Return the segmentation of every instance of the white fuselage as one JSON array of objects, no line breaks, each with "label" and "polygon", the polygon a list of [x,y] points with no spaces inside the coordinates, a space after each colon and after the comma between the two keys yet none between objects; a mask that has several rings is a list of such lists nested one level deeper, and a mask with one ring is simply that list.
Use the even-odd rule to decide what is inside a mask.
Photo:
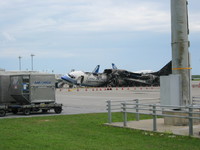
[{"label": "white fuselage", "polygon": [[98,73],[96,74],[88,72],[78,71],[73,71],[75,72],[71,72],[67,75],[70,77],[74,80],[75,80],[77,85],[88,86],[100,86],[104,85],[107,81],[107,75],[106,75],[102,73]]}]

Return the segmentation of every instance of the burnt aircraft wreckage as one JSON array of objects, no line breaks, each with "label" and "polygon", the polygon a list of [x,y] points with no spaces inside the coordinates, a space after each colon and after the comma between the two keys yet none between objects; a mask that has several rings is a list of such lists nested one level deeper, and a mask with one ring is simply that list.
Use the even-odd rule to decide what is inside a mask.
[{"label": "burnt aircraft wreckage", "polygon": [[113,86],[111,87],[120,86],[156,86],[160,85],[160,76],[167,75],[171,74],[171,60],[170,62],[163,67],[163,68],[156,72],[146,73],[139,73],[131,72],[126,70],[116,69],[105,69],[104,72],[108,77],[107,86]]},{"label": "burnt aircraft wreckage", "polygon": [[65,83],[70,85],[71,86],[75,85],[80,86],[89,86],[94,87],[107,86],[111,87],[130,86],[156,86],[160,85],[160,76],[172,74],[171,64],[171,60],[170,62],[163,67],[163,68],[156,72],[144,73],[138,73],[120,69],[117,69],[117,67],[113,65],[113,69],[105,69],[103,73],[99,73],[99,64],[93,72],[73,71],[61,77],[61,78]]}]

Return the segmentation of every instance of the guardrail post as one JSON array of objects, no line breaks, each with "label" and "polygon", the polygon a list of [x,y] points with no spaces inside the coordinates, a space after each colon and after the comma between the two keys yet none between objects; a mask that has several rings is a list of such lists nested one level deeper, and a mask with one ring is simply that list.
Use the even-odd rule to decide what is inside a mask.
[{"label": "guardrail post", "polygon": [[153,105],[153,130],[154,132],[157,131],[157,121],[156,118],[157,120],[156,111],[156,105]]},{"label": "guardrail post", "polygon": [[139,111],[139,100],[138,99],[134,100],[136,101],[136,121],[139,121],[140,120]]},{"label": "guardrail post", "polygon": [[125,128],[127,125],[127,116],[126,107],[126,103],[124,103],[126,102],[122,103],[123,115],[124,124],[123,124]]},{"label": "guardrail post", "polygon": [[111,101],[109,101],[111,100],[107,101],[107,105],[108,115],[108,122],[109,124],[112,123],[112,118],[111,105]]},{"label": "guardrail post", "polygon": [[193,106],[189,106],[189,118],[188,116],[189,124],[189,135],[192,136],[193,134],[193,117],[192,119],[193,115]]}]

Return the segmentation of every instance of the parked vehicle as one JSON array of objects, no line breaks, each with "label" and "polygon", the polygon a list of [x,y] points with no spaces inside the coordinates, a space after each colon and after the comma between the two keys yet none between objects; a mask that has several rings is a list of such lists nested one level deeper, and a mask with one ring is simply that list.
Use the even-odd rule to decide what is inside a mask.
[{"label": "parked vehicle", "polygon": [[11,112],[15,114],[19,113],[17,112],[22,112],[26,115],[28,115],[32,112],[36,112],[41,111],[42,113],[46,113],[52,109],[58,114],[62,112],[62,104],[57,104],[55,101],[55,76],[52,74],[27,73],[5,74],[7,73],[3,74],[0,74],[0,117],[5,116],[7,112]]}]

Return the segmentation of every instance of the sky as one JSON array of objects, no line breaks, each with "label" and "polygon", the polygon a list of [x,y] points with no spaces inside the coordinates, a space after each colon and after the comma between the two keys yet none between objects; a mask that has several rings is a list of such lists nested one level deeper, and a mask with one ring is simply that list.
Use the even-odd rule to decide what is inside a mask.
[{"label": "sky", "polygon": [[[171,25],[170,0],[33,0],[0,0],[0,67],[9,70],[19,70],[19,55],[21,58],[21,66],[22,70],[31,70],[31,54],[34,54],[33,59],[33,68],[38,71],[51,72],[62,74],[68,73],[72,69],[86,71],[92,71],[97,65],[101,65],[100,72],[111,67],[111,63],[115,63],[118,68],[131,71],[146,70],[151,70],[156,71],[160,69],[171,60]],[[200,44],[200,0],[189,0],[189,25],[190,33],[189,38],[191,45],[190,50],[192,61],[192,74],[200,74],[200,54],[199,50]]]}]

